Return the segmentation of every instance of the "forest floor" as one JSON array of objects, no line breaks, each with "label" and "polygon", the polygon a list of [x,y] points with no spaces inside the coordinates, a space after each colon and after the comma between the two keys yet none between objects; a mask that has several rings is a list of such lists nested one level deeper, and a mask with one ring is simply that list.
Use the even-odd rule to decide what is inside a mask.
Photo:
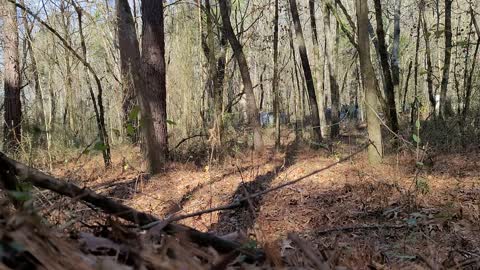
[{"label": "forest floor", "polygon": [[[293,232],[313,245],[320,255],[337,265],[352,269],[435,269],[473,265],[480,260],[480,152],[436,154],[421,166],[417,164],[414,153],[406,151],[388,155],[383,165],[373,167],[369,165],[365,151],[347,161],[308,177],[299,182],[250,201],[245,207],[206,214],[180,221],[201,231],[214,232],[219,235],[239,232],[255,240],[257,245],[264,247],[270,260],[274,263],[284,262],[288,265],[308,267],[309,263],[302,258],[287,235]],[[162,217],[189,213],[231,203],[236,199],[294,180],[334,163],[358,149],[364,139],[351,135],[334,144],[334,152],[315,150],[287,138],[288,145],[277,154],[271,144],[261,156],[246,152],[227,159],[222,165],[198,166],[191,163],[171,163],[163,174],[148,178],[144,172],[140,150],[126,146],[113,150],[114,168],[105,170],[99,157],[85,156],[74,164],[70,163],[57,166],[53,173],[57,176],[76,182],[137,209]],[[49,212],[52,221],[65,219],[64,208]]]}]

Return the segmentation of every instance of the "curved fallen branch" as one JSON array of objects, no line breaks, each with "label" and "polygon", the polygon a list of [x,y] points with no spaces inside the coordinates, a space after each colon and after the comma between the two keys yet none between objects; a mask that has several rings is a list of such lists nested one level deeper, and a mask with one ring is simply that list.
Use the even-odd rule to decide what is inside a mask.
[{"label": "curved fallen branch", "polygon": [[[296,179],[265,190],[260,192],[255,193],[238,199],[234,202],[230,204],[207,209],[200,211],[177,216],[169,218],[168,222],[174,222],[193,217],[214,212],[225,210],[230,210],[235,209],[241,207],[245,203],[252,199],[263,195],[283,188],[297,183],[307,178],[329,169],[339,164],[349,160],[363,151],[372,143],[370,142],[361,147],[356,151],[349,155],[345,157],[340,159],[336,162],[328,165]],[[152,227],[162,222],[163,221],[156,221],[154,222],[143,226],[143,228],[147,229]]]},{"label": "curved fallen branch", "polygon": [[[150,214],[139,211],[96,193],[88,188],[81,188],[74,184],[57,179],[38,170],[27,166],[8,157],[0,151],[0,179],[5,189],[14,191],[17,185],[11,181],[18,181],[5,175],[13,175],[22,180],[30,183],[38,188],[47,189],[59,194],[72,198],[78,198],[83,201],[91,204],[105,212],[140,226],[161,223],[162,221]],[[162,226],[162,230],[168,234],[183,234],[189,237],[192,242],[202,246],[210,246],[222,253],[240,252],[255,260],[260,260],[265,256],[261,250],[243,248],[240,243],[225,240],[212,234],[201,232],[189,227],[172,223],[168,219],[166,223]]]},{"label": "curved fallen branch", "polygon": [[174,149],[177,149],[180,145],[189,140],[197,137],[208,137],[208,135],[204,134],[195,134],[197,135],[193,135],[185,138],[178,142],[176,146],[175,145]]}]

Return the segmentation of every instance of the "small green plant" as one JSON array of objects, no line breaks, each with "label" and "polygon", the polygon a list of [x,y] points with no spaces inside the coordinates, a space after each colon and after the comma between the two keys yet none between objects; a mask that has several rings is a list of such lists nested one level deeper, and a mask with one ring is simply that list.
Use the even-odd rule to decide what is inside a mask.
[{"label": "small green plant", "polygon": [[426,179],[422,178],[417,178],[415,185],[416,186],[416,190],[420,192],[422,194],[426,194],[430,192],[430,187]]}]

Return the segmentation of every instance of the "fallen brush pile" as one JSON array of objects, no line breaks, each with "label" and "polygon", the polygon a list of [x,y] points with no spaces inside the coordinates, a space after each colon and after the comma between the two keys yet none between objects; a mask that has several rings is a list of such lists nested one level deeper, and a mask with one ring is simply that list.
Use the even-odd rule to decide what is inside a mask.
[{"label": "fallen brush pile", "polygon": [[[276,266],[285,265],[277,255],[271,255],[259,248],[247,238],[239,235],[229,235],[222,237],[198,231],[192,228],[174,223],[172,219],[161,220],[149,214],[138,211],[94,192],[55,178],[11,159],[0,152],[0,180],[8,197],[0,206],[0,254],[1,260],[0,269],[182,269],[268,269]],[[67,237],[54,229],[48,227],[25,200],[21,197],[22,193],[18,191],[19,179],[41,189],[45,189],[84,203],[105,213],[107,218],[102,233],[86,232],[78,232],[72,237]],[[288,237],[298,248],[295,265],[289,264],[293,268],[302,267],[320,269],[334,269],[333,262],[313,251],[306,242],[293,234]]]},{"label": "fallen brush pile", "polygon": [[235,252],[228,254],[221,254],[212,248],[200,246],[190,241],[186,234],[169,235],[153,229],[146,231],[136,231],[128,230],[117,224],[110,227],[110,235],[96,236],[91,233],[79,232],[75,239],[65,239],[40,222],[39,218],[24,212],[9,213],[4,206],[0,226],[0,254],[2,264],[0,269],[132,269],[223,269],[228,265],[236,266],[244,268],[253,268],[260,261],[248,260],[247,256],[242,256]]}]

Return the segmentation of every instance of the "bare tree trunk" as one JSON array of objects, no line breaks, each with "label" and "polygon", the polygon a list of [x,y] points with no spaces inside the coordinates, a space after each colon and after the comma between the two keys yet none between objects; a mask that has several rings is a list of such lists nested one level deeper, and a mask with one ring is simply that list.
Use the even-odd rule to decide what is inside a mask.
[{"label": "bare tree trunk", "polygon": [[18,151],[22,136],[21,132],[22,112],[22,106],[20,96],[20,86],[21,82],[19,62],[19,52],[18,48],[19,44],[18,27],[16,9],[14,5],[4,0],[2,0],[3,26],[3,45],[4,77],[4,131],[4,149],[10,152],[14,152]]},{"label": "bare tree trunk", "polygon": [[330,137],[334,138],[338,137],[340,130],[339,122],[340,120],[339,116],[340,110],[340,100],[339,87],[336,74],[334,59],[333,55],[334,53],[334,45],[333,47],[334,39],[333,34],[331,28],[330,11],[329,7],[325,4],[323,17],[324,25],[325,49],[325,54],[326,62],[328,70],[329,83],[330,87],[331,107],[331,120]]},{"label": "bare tree trunk", "polygon": [[476,31],[477,37],[474,54],[472,59],[473,59],[470,70],[470,72],[466,81],[465,91],[464,106],[462,114],[464,126],[466,121],[468,113],[470,109],[472,89],[473,84],[472,83],[478,55],[479,51],[480,43],[480,28],[476,20],[475,15],[473,8],[472,7],[470,11],[472,19],[472,23],[474,26]]},{"label": "bare tree trunk", "polygon": [[[50,125],[47,120],[47,112],[45,107],[44,94],[40,81],[38,68],[36,55],[33,46],[33,38],[31,33],[33,29],[33,25],[31,25],[28,19],[28,15],[24,10],[22,13],[22,18],[25,30],[26,39],[27,45],[27,49],[30,55],[31,65],[34,84],[35,90],[35,97],[36,113],[40,115],[40,120],[39,118],[40,126],[44,129],[41,133],[40,144],[46,146],[48,158],[48,162],[51,168],[52,161],[51,150],[51,134]],[[18,1],[24,6],[24,0]],[[52,106],[52,110],[55,108]]]},{"label": "bare tree trunk", "polygon": [[214,115],[215,127],[219,145],[217,147],[222,148],[223,132],[224,125],[223,120],[223,94],[226,63],[227,40],[222,27],[219,27],[220,43],[220,50],[218,58],[216,60],[216,69],[214,85]]},{"label": "bare tree trunk", "polygon": [[[25,36],[28,53],[30,54],[31,66],[33,79],[35,92],[35,99],[36,115],[39,115],[39,125],[45,130],[42,132],[42,136],[40,140],[42,144],[46,143],[48,151],[50,148],[50,135],[47,124],[46,119],[47,118],[44,103],[43,91],[40,82],[36,55],[33,49],[33,38],[31,34],[33,26],[29,22],[27,13],[24,10],[22,13],[22,19],[24,26],[25,32]],[[20,0],[20,4],[24,4],[24,0]],[[43,137],[43,132],[45,135],[45,137]]]},{"label": "bare tree trunk", "polygon": [[[128,137],[133,144],[138,143],[140,138],[139,136],[137,119],[136,115],[132,112],[137,104],[136,101],[136,97],[135,88],[132,76],[130,74],[130,63],[128,62],[128,58],[122,57],[120,59],[121,81],[121,92],[123,95],[122,102],[123,124],[125,130]],[[117,38],[121,39],[124,37],[119,37]]]},{"label": "bare tree trunk", "polygon": [[260,72],[259,84],[261,91],[260,89],[260,94],[259,107],[258,107],[260,112],[262,112],[263,108],[264,108],[265,98],[264,80],[264,76],[267,66],[265,63],[263,67],[261,74]]},{"label": "bare tree trunk", "polygon": [[[298,70],[297,58],[292,35],[293,30],[289,26],[289,44],[294,66],[292,69],[292,82],[297,86],[296,93],[295,97],[297,97],[295,105],[295,112],[296,120],[295,129],[296,135],[301,134],[303,131],[305,115],[305,112],[302,100],[303,100],[303,95],[302,86],[299,79]],[[300,118],[298,115],[297,106],[299,108],[302,114]],[[300,127],[298,127],[298,117],[300,119]],[[301,133],[296,132],[301,128]],[[299,140],[299,137],[295,138]]]},{"label": "bare tree trunk", "polygon": [[[145,88],[145,83],[142,71],[142,65],[138,40],[137,38],[134,20],[127,0],[116,0],[116,11],[117,33],[119,44],[121,66],[122,82],[130,84],[123,88],[128,87],[129,95],[134,93],[134,96],[140,104],[141,115],[149,115],[149,108],[143,99]],[[150,164],[152,163],[150,159],[151,145],[154,145],[150,141],[155,136],[151,136],[149,132],[153,130],[151,118],[147,117],[144,120],[144,125],[140,126],[143,132],[144,130],[145,146],[147,153],[147,158],[149,162],[149,169],[153,168],[155,164]]]},{"label": "bare tree trunk", "polygon": [[[206,16],[206,27],[203,27],[203,22],[201,14],[201,9],[199,5],[199,16],[201,31],[201,41],[204,54],[207,60],[208,66],[207,70],[208,74],[207,79],[205,83],[205,91],[208,97],[207,102],[208,106],[205,110],[206,112],[205,119],[209,122],[211,118],[212,109],[214,109],[214,100],[216,69],[216,48],[214,40],[215,35],[213,31],[213,16],[209,0],[205,0],[205,8],[204,8]],[[200,2],[197,0],[198,4]]]},{"label": "bare tree trunk", "polygon": [[400,49],[400,44],[401,28],[400,24],[401,20],[401,0],[395,0],[394,20],[393,43],[392,47],[391,64],[391,68],[392,80],[394,88],[394,95],[401,92],[400,85],[400,55],[399,57]]},{"label": "bare tree trunk", "polygon": [[322,140],[322,138],[318,105],[315,90],[312,74],[308,57],[304,38],[299,16],[297,7],[296,0],[290,0],[290,8],[293,22],[296,34],[296,39],[299,47],[299,51],[303,69],[307,87],[309,102],[311,109],[312,122],[313,130],[313,143],[320,143]]},{"label": "bare tree trunk", "polygon": [[327,132],[327,124],[325,114],[325,108],[324,104],[325,96],[323,86],[323,73],[321,68],[324,64],[320,59],[320,48],[317,29],[315,13],[315,0],[309,0],[309,4],[310,18],[312,34],[314,55],[316,84],[317,85],[318,99],[319,117],[321,128],[321,133],[325,135]]},{"label": "bare tree trunk", "polygon": [[359,55],[362,77],[364,84],[366,109],[368,129],[369,138],[372,144],[368,146],[368,155],[370,163],[377,164],[382,161],[383,153],[382,138],[380,122],[377,116],[378,110],[378,100],[375,88],[377,87],[374,79],[375,75],[373,67],[370,58],[370,50],[368,34],[368,4],[367,0],[356,0],[356,10],[357,16]]},{"label": "bare tree trunk", "polygon": [[[440,29],[441,25],[440,20],[441,13],[440,8],[440,4],[441,0],[435,0],[435,10],[436,16],[435,33],[438,33],[435,35],[436,39],[436,48],[441,48],[440,47],[440,38],[441,40]],[[436,78],[440,78],[442,75],[441,63],[441,59],[440,54],[441,56],[441,50],[437,49],[436,52],[437,67],[438,73],[438,77]]]},{"label": "bare tree trunk", "polygon": [[[100,86],[99,92],[96,98],[94,92],[90,78],[88,66],[84,66],[85,77],[87,85],[94,107],[97,125],[99,133],[99,138],[102,144],[102,153],[105,165],[105,166],[110,167],[111,165],[111,159],[110,146],[108,134],[106,129],[105,118],[104,105],[103,103],[101,87]],[[75,3],[75,7],[78,17],[78,22],[82,53],[84,61],[88,63],[86,43],[85,42],[85,38],[83,32],[82,15],[82,11]]]},{"label": "bare tree trunk", "polygon": [[142,19],[143,25],[142,30],[143,34],[142,39],[142,69],[144,76],[145,88],[141,90],[140,96],[143,109],[142,116],[145,121],[148,117],[146,128],[146,146],[150,169],[151,173],[158,173],[163,169],[167,160],[168,152],[167,118],[166,103],[166,81],[165,58],[164,21],[164,17],[163,2],[155,0],[142,0]]},{"label": "bare tree trunk", "polygon": [[411,116],[410,121],[412,129],[414,128],[414,124],[418,117],[417,114],[419,109],[418,94],[418,76],[419,62],[418,57],[419,59],[420,39],[421,31],[420,31],[422,24],[421,25],[422,17],[422,9],[419,9],[417,22],[416,33],[416,39],[414,63],[414,99],[411,108]]},{"label": "bare tree trunk", "polygon": [[226,1],[219,1],[220,11],[225,35],[231,46],[239,68],[241,75],[245,92],[247,105],[247,112],[248,122],[253,131],[254,138],[253,142],[255,151],[259,151],[262,150],[264,146],[263,141],[260,122],[258,109],[256,103],[252,83],[246,58],[244,54],[242,46],[234,33],[230,20],[229,3]]},{"label": "bare tree trunk", "polygon": [[272,90],[274,97],[273,105],[274,109],[275,123],[275,132],[276,130],[275,139],[275,148],[278,150],[280,146],[280,120],[279,91],[278,86],[279,88],[278,75],[278,45],[279,11],[279,0],[275,0],[274,7],[275,11],[274,12],[274,24],[273,47],[273,60],[274,64],[273,69],[273,73]]},{"label": "bare tree trunk", "polygon": [[214,38],[215,35],[214,30],[214,17],[209,0],[205,0],[205,11],[207,20],[207,36],[202,35],[202,45],[205,56],[207,58],[209,65],[208,73],[207,88],[212,97],[214,114],[213,128],[215,139],[217,143],[214,147],[221,150],[223,131],[223,87],[225,74],[226,56],[226,48],[227,42],[222,26],[217,26],[220,45],[220,51],[218,57],[216,52]]},{"label": "bare tree trunk", "polygon": [[428,96],[431,108],[431,110],[435,115],[435,96],[433,88],[433,67],[431,57],[430,38],[430,32],[429,34],[424,9],[424,4],[422,1],[420,4],[420,8],[422,9],[423,31],[426,52],[425,50],[426,57],[427,71],[427,79],[426,77],[427,82]]},{"label": "bare tree trunk", "polygon": [[377,34],[381,65],[385,82],[385,94],[388,108],[387,112],[388,120],[389,125],[393,132],[398,133],[398,120],[396,110],[395,98],[394,85],[392,78],[389,62],[389,58],[386,44],[385,39],[385,33],[383,25],[383,15],[381,3],[381,0],[375,0],[374,2],[376,19],[377,25]]},{"label": "bare tree trunk", "polygon": [[402,112],[405,112],[406,110],[406,102],[408,90],[411,73],[412,67],[412,61],[409,62],[409,63],[407,75],[405,82],[403,98],[402,108]]},{"label": "bare tree trunk", "polygon": [[445,42],[444,63],[443,72],[441,84],[440,99],[440,115],[444,120],[447,115],[447,93],[449,80],[450,70],[451,55],[452,43],[452,26],[451,22],[452,4],[453,0],[445,0],[445,23],[444,21],[445,29],[444,31],[445,35]]},{"label": "bare tree trunk", "polygon": [[[75,129],[74,112],[75,112],[74,105],[73,79],[72,68],[73,65],[72,60],[71,53],[68,48],[64,47],[64,51],[65,71],[65,96],[64,100],[65,104],[63,116],[63,125],[67,127],[71,135],[75,133]],[[70,18],[67,13],[66,1],[61,1],[60,3],[61,21],[63,33],[64,36],[69,45],[72,46],[71,33],[70,34],[71,25]]]}]

